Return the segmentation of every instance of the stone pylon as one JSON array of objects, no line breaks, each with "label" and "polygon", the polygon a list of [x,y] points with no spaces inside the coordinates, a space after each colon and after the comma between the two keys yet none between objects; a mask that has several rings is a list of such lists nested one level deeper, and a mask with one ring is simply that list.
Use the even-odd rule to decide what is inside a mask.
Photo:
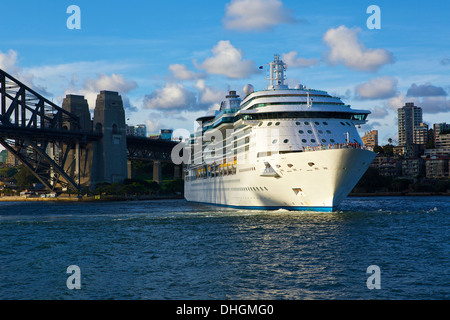
[{"label": "stone pylon", "polygon": [[94,143],[94,150],[92,168],[91,190],[96,184],[105,182],[110,183],[122,183],[127,177],[127,153],[126,136],[125,113],[121,96],[117,92],[105,91],[101,91],[97,97],[96,104],[94,111],[93,128],[94,132],[102,133],[102,138]]}]

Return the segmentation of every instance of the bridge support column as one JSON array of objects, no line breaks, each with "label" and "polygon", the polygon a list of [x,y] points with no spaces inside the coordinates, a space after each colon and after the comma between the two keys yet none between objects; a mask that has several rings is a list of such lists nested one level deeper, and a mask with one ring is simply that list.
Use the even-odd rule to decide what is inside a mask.
[{"label": "bridge support column", "polygon": [[94,130],[103,134],[102,138],[95,143],[94,160],[93,159],[91,188],[95,188],[95,184],[104,182],[109,183],[122,183],[127,177],[127,151],[126,136],[125,113],[121,96],[117,92],[105,91],[101,91],[97,98],[94,113]]},{"label": "bridge support column", "polygon": [[153,181],[157,182],[160,185],[162,185],[162,170],[161,161],[157,160],[156,159],[153,163]]},{"label": "bridge support column", "polygon": [[180,165],[175,165],[174,168],[174,177],[175,181],[176,179],[180,179],[181,177],[182,166]]},{"label": "bridge support column", "polygon": [[133,164],[132,165],[132,160],[127,160],[127,170],[128,174],[127,175],[128,179],[133,179],[134,175]]}]

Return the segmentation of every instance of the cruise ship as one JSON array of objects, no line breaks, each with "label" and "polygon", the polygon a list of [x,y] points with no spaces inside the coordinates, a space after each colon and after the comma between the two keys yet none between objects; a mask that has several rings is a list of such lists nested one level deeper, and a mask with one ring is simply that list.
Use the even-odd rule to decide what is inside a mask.
[{"label": "cruise ship", "polygon": [[370,111],[353,109],[342,102],[340,98],[329,95],[326,91],[310,89],[301,84],[291,89],[285,82],[286,64],[280,59],[279,55],[275,55],[273,62],[269,63],[268,88],[256,92],[252,85],[246,85],[243,90],[245,95],[243,99],[231,90],[214,115],[206,115],[197,119],[198,128],[191,136],[185,150],[189,158],[185,171],[185,197],[188,201],[250,209],[280,209],[328,212],[338,210],[339,206],[355,186],[367,169],[375,156],[374,152],[364,146],[356,127],[365,123]]}]

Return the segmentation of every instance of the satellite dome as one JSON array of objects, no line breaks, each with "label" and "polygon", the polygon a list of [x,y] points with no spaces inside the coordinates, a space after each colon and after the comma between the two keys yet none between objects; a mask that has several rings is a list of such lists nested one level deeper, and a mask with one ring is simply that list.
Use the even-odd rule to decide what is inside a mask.
[{"label": "satellite dome", "polygon": [[245,94],[245,95],[249,95],[250,93],[254,92],[254,88],[253,85],[249,84],[248,84],[244,86],[243,90]]}]

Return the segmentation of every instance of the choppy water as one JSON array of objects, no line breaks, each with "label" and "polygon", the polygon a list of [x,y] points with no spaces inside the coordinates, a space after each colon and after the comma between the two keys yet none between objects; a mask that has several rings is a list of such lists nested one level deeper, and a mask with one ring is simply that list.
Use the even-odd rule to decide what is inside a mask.
[{"label": "choppy water", "polygon": [[[379,198],[348,198],[337,213],[321,213],[280,211],[249,211],[186,203],[182,200],[93,203],[14,203],[0,202],[0,299],[215,299],[450,299],[450,260],[449,255],[450,197],[385,197]],[[81,276],[81,290],[69,290],[66,284],[69,275],[65,272],[70,265],[79,265]],[[371,275],[366,271],[371,264],[380,267],[380,289],[368,289],[367,280]]]}]

